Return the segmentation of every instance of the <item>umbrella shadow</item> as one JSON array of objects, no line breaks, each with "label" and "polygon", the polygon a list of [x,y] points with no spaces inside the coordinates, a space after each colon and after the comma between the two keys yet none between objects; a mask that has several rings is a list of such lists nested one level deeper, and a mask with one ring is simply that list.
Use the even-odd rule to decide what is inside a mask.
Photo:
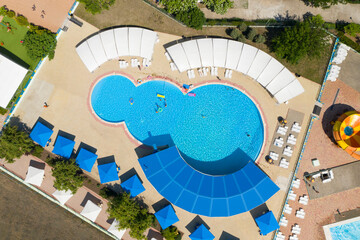
[{"label": "umbrella shadow", "polygon": [[224,231],[223,231],[219,239],[220,240],[240,240],[240,239]]},{"label": "umbrella shadow", "polygon": [[77,153],[77,154],[79,153],[81,148],[82,148],[92,153],[96,154],[97,150],[97,149],[83,142],[81,142],[78,148]]},{"label": "umbrella shadow", "polygon": [[91,194],[92,193],[87,192],[87,193],[84,198],[80,205],[80,206],[85,207],[85,206],[87,202],[88,201],[90,200],[91,201],[95,204],[98,205],[102,203],[101,199],[98,198]]},{"label": "umbrella shadow", "polygon": [[149,231],[147,235],[147,240],[151,240],[155,239],[158,240],[162,240],[164,239],[162,235],[158,232],[154,231],[153,229],[149,229]]},{"label": "umbrella shadow", "polygon": [[100,158],[97,159],[98,165],[102,165],[107,164],[114,162],[115,162],[115,158],[114,155],[109,156]]},{"label": "umbrella shadow", "polygon": [[[170,205],[170,202],[164,198],[163,199],[159,201],[152,205],[152,209],[153,208],[155,212],[157,212],[167,206]],[[175,209],[174,210],[175,212]]]},{"label": "umbrella shadow", "polygon": [[193,233],[200,225],[204,225],[209,231],[210,228],[205,222],[198,214],[189,224],[185,226],[186,229],[191,233]]},{"label": "umbrella shadow", "polygon": [[265,202],[264,204],[258,205],[260,206],[253,208],[255,209],[250,210],[250,213],[254,220],[259,217],[263,215],[270,210],[268,208]]}]

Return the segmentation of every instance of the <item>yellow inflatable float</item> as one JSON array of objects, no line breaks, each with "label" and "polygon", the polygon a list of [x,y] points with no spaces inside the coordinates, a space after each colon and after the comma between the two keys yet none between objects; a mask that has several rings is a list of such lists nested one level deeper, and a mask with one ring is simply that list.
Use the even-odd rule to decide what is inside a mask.
[{"label": "yellow inflatable float", "polygon": [[335,123],[333,127],[333,134],[334,138],[338,145],[354,158],[360,160],[360,112],[354,111],[348,111],[340,116]]}]

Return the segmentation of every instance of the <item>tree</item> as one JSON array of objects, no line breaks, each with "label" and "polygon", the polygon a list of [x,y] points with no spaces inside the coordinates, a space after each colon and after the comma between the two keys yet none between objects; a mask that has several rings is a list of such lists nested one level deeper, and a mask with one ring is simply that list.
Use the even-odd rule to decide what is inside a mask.
[{"label": "tree", "polygon": [[61,190],[70,190],[74,194],[77,192],[78,188],[79,188],[83,185],[84,179],[83,177],[79,175],[80,171],[80,169],[76,163],[74,159],[64,160],[62,160],[58,159],[55,163],[54,167],[52,171],[52,176],[55,177],[54,186],[56,189]]},{"label": "tree", "polygon": [[94,15],[98,13],[101,13],[104,9],[108,10],[110,6],[114,4],[115,2],[115,0],[78,0],[85,5],[85,8],[86,10]]},{"label": "tree", "polygon": [[166,11],[171,14],[175,14],[175,15],[180,12],[187,12],[191,9],[197,8],[196,4],[197,2],[197,0],[160,0],[160,3],[165,6]]},{"label": "tree", "polygon": [[6,14],[9,18],[13,18],[15,16],[15,12],[11,10],[8,10],[6,13]]},{"label": "tree", "polygon": [[15,158],[20,158],[23,154],[28,153],[33,149],[35,145],[31,139],[30,138],[28,134],[22,131],[19,131],[17,126],[11,126],[7,125],[3,130],[0,137],[0,158],[4,158],[8,163],[13,163]]},{"label": "tree", "polygon": [[37,30],[31,31],[29,30],[25,36],[23,45],[24,45],[27,51],[28,56],[34,60],[38,60],[48,55],[50,60],[54,58],[56,43],[57,43],[55,34],[46,29],[39,29]]},{"label": "tree", "polygon": [[360,33],[360,26],[359,24],[351,23],[347,25],[344,28],[345,32],[349,34],[354,37],[356,36],[356,33]]},{"label": "tree", "polygon": [[115,218],[119,223],[119,229],[130,228],[130,236],[137,239],[145,239],[145,236],[143,235],[144,231],[150,227],[153,220],[153,216],[148,213],[147,209],[140,206],[135,200],[130,198],[130,194],[124,193],[113,198],[108,204],[108,212],[111,218]]},{"label": "tree", "polygon": [[288,61],[293,64],[298,63],[299,60],[306,56],[310,58],[316,57],[321,55],[326,49],[329,44],[326,33],[321,27],[324,23],[320,15],[318,15],[308,19],[303,22],[298,22],[295,26],[285,29],[278,37],[274,38],[273,43],[273,49],[279,57],[284,58]]},{"label": "tree", "polygon": [[176,19],[182,22],[187,26],[196,29],[202,29],[202,27],[206,20],[204,14],[198,7],[188,10],[190,11],[184,12],[180,12],[177,14],[176,15]]},{"label": "tree", "polygon": [[203,2],[206,6],[206,7],[212,11],[213,11],[218,14],[222,14],[222,15],[226,13],[228,9],[233,7],[234,3],[233,1],[229,0],[203,0]]},{"label": "tree", "polygon": [[251,28],[248,32],[247,35],[247,39],[251,41],[253,41],[255,37],[257,34],[257,33],[256,29]]},{"label": "tree", "polygon": [[309,6],[316,7],[320,7],[324,9],[329,8],[331,7],[329,6],[340,4],[346,4],[346,3],[351,1],[349,0],[303,0],[306,5]]},{"label": "tree", "polygon": [[162,236],[167,240],[175,240],[176,238],[179,234],[178,230],[175,226],[171,226],[161,231]]}]

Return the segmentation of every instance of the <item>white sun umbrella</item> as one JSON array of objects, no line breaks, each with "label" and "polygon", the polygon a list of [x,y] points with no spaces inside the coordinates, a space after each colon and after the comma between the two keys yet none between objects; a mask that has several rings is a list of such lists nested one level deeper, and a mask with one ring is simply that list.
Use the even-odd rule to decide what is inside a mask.
[{"label": "white sun umbrella", "polygon": [[64,205],[73,195],[71,191],[69,190],[65,191],[63,190],[59,191],[61,190],[57,190],[52,194],[60,203],[60,204]]},{"label": "white sun umbrella", "polygon": [[37,168],[30,166],[29,167],[26,175],[25,182],[26,182],[40,187],[43,180],[44,174],[44,170],[42,169]]},{"label": "white sun umbrella", "polygon": [[97,217],[100,213],[101,211],[101,207],[97,206],[96,204],[89,200],[88,200],[84,208],[80,214],[85,217],[91,220],[91,221],[95,222],[95,221]]},{"label": "white sun umbrella", "polygon": [[109,232],[111,233],[119,239],[121,239],[124,234],[126,231],[126,229],[123,229],[119,230],[118,227],[119,222],[116,220],[114,220],[110,227],[108,229]]}]

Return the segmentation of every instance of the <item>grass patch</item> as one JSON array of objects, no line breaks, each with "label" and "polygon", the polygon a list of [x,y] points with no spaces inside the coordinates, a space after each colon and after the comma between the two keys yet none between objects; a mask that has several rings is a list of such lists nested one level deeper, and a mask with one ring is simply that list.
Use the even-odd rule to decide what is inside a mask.
[{"label": "grass patch", "polygon": [[[34,70],[38,62],[33,60],[28,56],[25,47],[19,41],[23,40],[26,34],[29,29],[27,27],[21,26],[13,19],[9,18],[10,17],[5,16],[2,21],[0,25],[0,42],[2,42],[5,44],[1,47],[12,53],[13,56],[6,54],[5,55],[12,60],[13,60],[21,65],[24,65],[17,59],[20,59],[28,65],[31,70]],[[6,22],[8,22],[12,29],[10,32],[7,32]]]}]

